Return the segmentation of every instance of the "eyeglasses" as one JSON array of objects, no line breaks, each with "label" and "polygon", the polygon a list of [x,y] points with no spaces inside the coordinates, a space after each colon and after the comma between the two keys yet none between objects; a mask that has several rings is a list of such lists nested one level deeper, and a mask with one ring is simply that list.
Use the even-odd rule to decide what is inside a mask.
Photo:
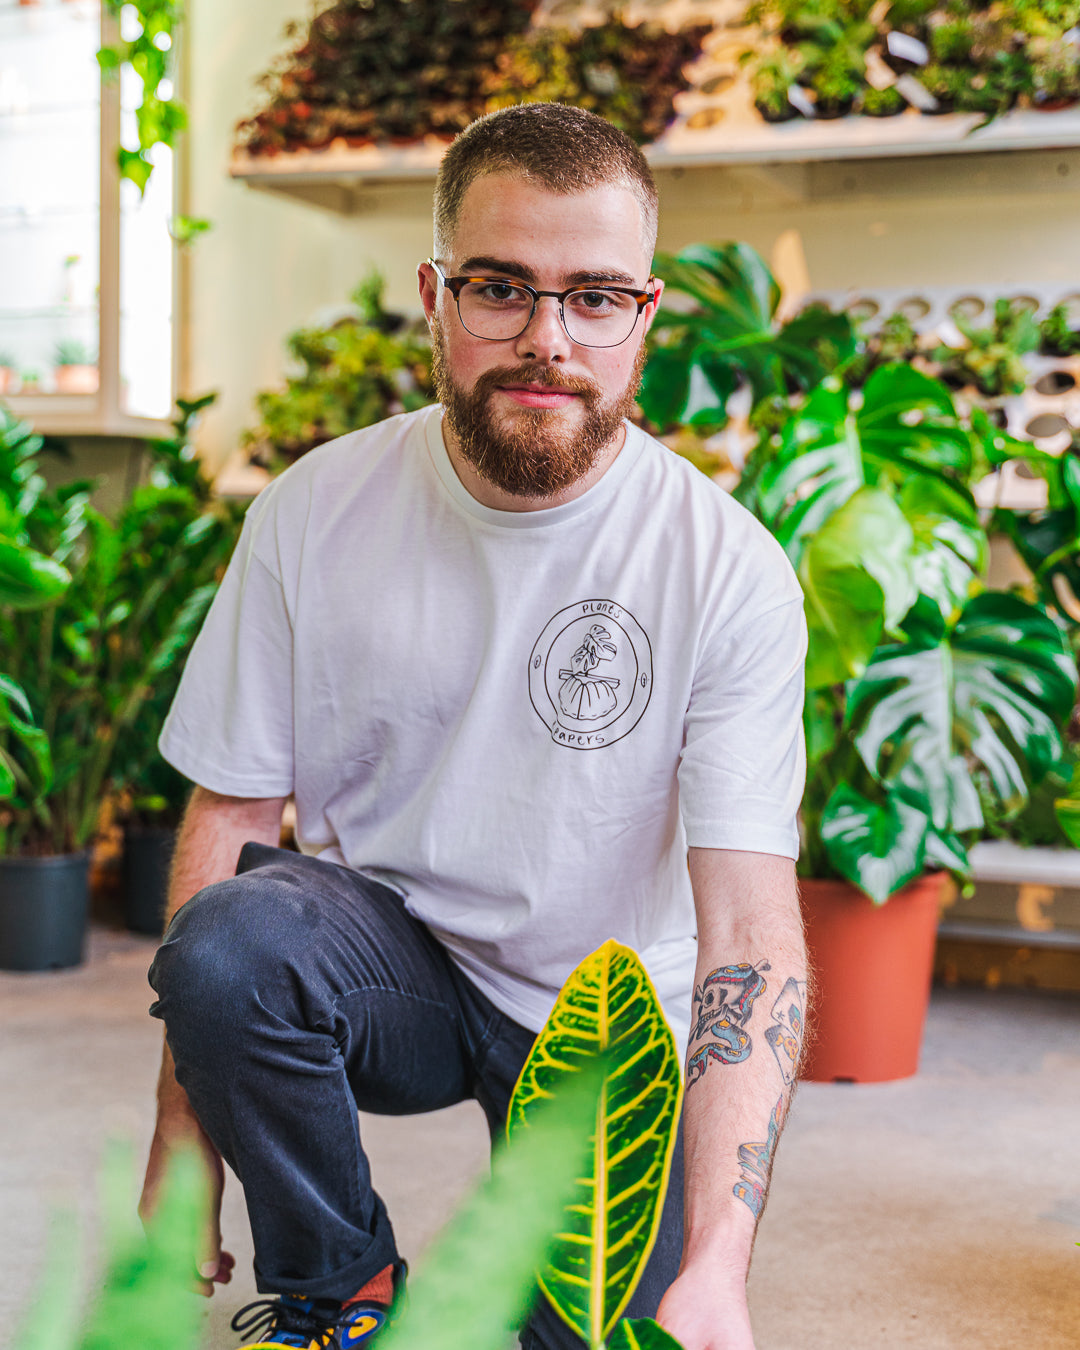
[{"label": "eyeglasses", "polygon": [[570,340],[582,346],[604,348],[618,346],[630,338],[643,307],[655,299],[655,290],[608,286],[574,287],[561,292],[538,290],[521,282],[481,276],[446,276],[437,262],[429,257],[428,262],[454,298],[462,325],[472,336],[491,341],[504,341],[519,337],[531,323],[539,298],[550,297],[558,301],[560,320]]}]

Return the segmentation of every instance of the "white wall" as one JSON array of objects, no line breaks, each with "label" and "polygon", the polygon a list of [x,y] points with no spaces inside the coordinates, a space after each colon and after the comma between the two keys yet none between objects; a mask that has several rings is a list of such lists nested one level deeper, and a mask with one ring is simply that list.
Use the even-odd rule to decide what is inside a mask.
[{"label": "white wall", "polygon": [[[181,390],[192,395],[216,387],[222,396],[200,431],[200,449],[215,468],[234,451],[242,428],[253,424],[253,394],[281,380],[284,336],[324,307],[340,304],[357,280],[374,265],[386,275],[389,304],[417,312],[415,267],[430,251],[430,183],[377,187],[364,194],[361,212],[347,218],[282,196],[250,190],[226,174],[236,121],[260,103],[254,80],[285,47],[282,25],[309,12],[302,0],[188,0],[186,94],[191,118],[185,150],[184,212],[212,219],[214,230],[196,242],[183,268]],[[999,286],[1005,291],[1033,283],[1080,289],[1080,151],[1047,151],[759,170],[665,172],[659,176],[662,201],[661,248],[672,250],[694,241],[746,240],[770,258],[786,231],[799,230],[809,284],[815,290]],[[791,248],[776,257],[791,273]]]}]

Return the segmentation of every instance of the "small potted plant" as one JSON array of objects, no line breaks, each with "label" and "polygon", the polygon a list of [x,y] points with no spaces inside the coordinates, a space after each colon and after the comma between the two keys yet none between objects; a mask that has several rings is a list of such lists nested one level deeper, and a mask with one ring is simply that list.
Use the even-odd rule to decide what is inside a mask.
[{"label": "small potted plant", "polygon": [[894,85],[881,88],[869,86],[863,91],[860,111],[869,117],[884,118],[895,116],[904,112],[909,105]]},{"label": "small potted plant", "polygon": [[1033,65],[1032,88],[1032,102],[1035,107],[1046,112],[1058,111],[1075,105],[1080,98],[1080,50],[1073,42],[1061,37],[1029,44]]},{"label": "small potted plant", "polygon": [[17,380],[17,360],[12,352],[0,349],[0,396],[14,393]]},{"label": "small potted plant", "polygon": [[1051,356],[1064,357],[1080,354],[1080,330],[1072,328],[1069,307],[1063,303],[1052,308],[1039,325],[1040,340],[1039,349],[1042,354]]},{"label": "small potted plant", "polygon": [[802,60],[798,52],[781,48],[762,58],[757,64],[751,76],[751,89],[755,108],[766,122],[776,124],[788,121],[800,115],[790,98],[790,91],[797,81],[802,68]]},{"label": "small potted plant", "polygon": [[992,324],[980,328],[960,314],[953,315],[954,323],[967,341],[967,346],[957,348],[942,344],[933,353],[942,379],[955,389],[971,385],[985,398],[1000,400],[1023,392],[1027,386],[1028,368],[1024,358],[1039,348],[1040,328],[1030,307],[1000,297],[995,303]]},{"label": "small potted plant", "polygon": [[76,339],[62,339],[56,345],[54,355],[54,379],[56,391],[63,394],[92,394],[98,390],[99,375],[95,357],[91,354],[85,344]]}]

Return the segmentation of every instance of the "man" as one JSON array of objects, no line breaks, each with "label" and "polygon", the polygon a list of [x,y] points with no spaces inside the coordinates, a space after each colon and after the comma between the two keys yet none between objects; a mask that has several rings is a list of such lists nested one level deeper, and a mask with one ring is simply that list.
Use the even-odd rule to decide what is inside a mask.
[{"label": "man", "polygon": [[[657,1244],[629,1312],[653,1315],[690,1350],[750,1350],[745,1285],[751,1246],[797,1057],[806,978],[793,868],[802,777],[801,687],[804,635],[800,592],[779,547],[749,515],[708,480],[628,422],[662,285],[649,271],[656,231],[656,188],[637,148],[600,118],[558,104],[508,109],[473,124],[449,149],[436,182],[434,258],[418,268],[441,405],[345,437],[306,456],[257,498],[162,735],[163,753],[197,784],[181,831],[171,897],[178,911],[150,972],[168,1039],[143,1207],[151,1208],[166,1154],[180,1140],[195,1138],[220,1185],[224,1157],[245,1186],[260,1290],[275,1297],[238,1324],[261,1345],[305,1346],[333,1330],[341,1346],[362,1345],[380,1328],[402,1269],[387,1214],[371,1186],[356,1109],[407,1114],[476,1096],[497,1134],[519,1069],[566,975],[609,936],[640,952],[677,1034],[690,1042],[684,1124]],[[542,1302],[522,1335],[526,1348],[580,1345]],[[283,803],[294,792],[301,856],[275,850]],[[230,1272],[215,1226],[202,1272],[206,1294]]]}]

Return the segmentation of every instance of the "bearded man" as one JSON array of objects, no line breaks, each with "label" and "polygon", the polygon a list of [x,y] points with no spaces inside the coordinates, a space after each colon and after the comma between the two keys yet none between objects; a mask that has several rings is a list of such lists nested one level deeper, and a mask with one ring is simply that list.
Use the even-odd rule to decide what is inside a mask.
[{"label": "bearded man", "polygon": [[[225,1160],[242,1182],[254,1238],[257,1287],[271,1298],[233,1323],[259,1346],[359,1346],[377,1337],[403,1273],[389,1217],[372,1185],[356,1112],[419,1113],[475,1097],[498,1135],[519,1070],[566,976],[611,936],[639,952],[692,1068],[659,1237],[627,1313],[657,1318],[689,1350],[751,1350],[745,1287],[750,1252],[792,1080],[792,1056],[775,1053],[771,1010],[804,1002],[806,974],[793,865],[803,771],[801,717],[804,632],[800,591],[778,544],[724,491],[629,422],[662,282],[650,273],[657,226],[657,190],[638,148],[599,117],[560,105],[529,105],[481,118],[449,147],[436,182],[434,256],[419,267],[420,294],[433,337],[439,405],[349,435],[309,453],[257,497],[162,734],[162,753],[196,784],[180,835],[170,897],[174,917],[150,973],[168,1039],[142,1207],[152,1209],[166,1157],[179,1141],[196,1140],[219,1190]],[[581,1345],[541,1298],[520,1336],[527,1350]],[[230,1277],[215,1215],[201,1272],[203,1293]],[[298,854],[275,849],[288,797],[295,796]]]}]

